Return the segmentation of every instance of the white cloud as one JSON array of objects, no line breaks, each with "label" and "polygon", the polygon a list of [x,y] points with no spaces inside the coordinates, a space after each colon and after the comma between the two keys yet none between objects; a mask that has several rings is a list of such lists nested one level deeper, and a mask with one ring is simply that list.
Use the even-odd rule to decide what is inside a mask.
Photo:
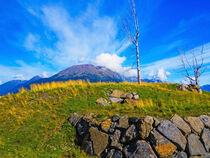
[{"label": "white cloud", "polygon": [[43,79],[44,78],[47,78],[48,77],[48,73],[44,71],[42,74]]},{"label": "white cloud", "polygon": [[52,75],[53,73],[50,69],[39,63],[33,63],[29,65],[21,61],[17,61],[18,66],[8,66],[0,65],[0,69],[1,71],[0,76],[1,80],[3,83],[10,80],[15,79],[23,79],[27,80],[33,77],[33,76],[40,75],[41,77],[43,70],[44,70],[50,74],[48,75]]},{"label": "white cloud", "polygon": [[150,76],[148,77],[155,80],[168,81],[167,75],[168,76],[172,74],[169,72],[165,72],[164,68],[160,68],[156,70],[152,70],[150,71],[148,76]]},{"label": "white cloud", "polygon": [[[52,49],[43,44],[37,45],[38,36],[33,37],[33,33],[29,33],[26,39],[25,44],[25,48],[32,51],[37,51],[38,57],[44,59],[53,64],[62,68],[83,62],[84,63],[88,63],[94,58],[103,52],[119,53],[127,48],[130,44],[123,41],[117,39],[117,35],[118,31],[117,26],[116,19],[106,16],[99,16],[98,11],[93,5],[89,5],[87,9],[78,16],[74,17],[69,14],[64,8],[56,6],[45,6],[40,9],[42,13],[38,17],[43,23],[49,31],[56,35],[57,40],[54,44]],[[39,11],[36,12],[30,9],[29,8],[29,12],[37,17],[37,13],[39,13]]]},{"label": "white cloud", "polygon": [[123,63],[126,59],[126,57],[121,57],[116,54],[113,54],[103,53],[99,55],[98,55],[94,61],[92,62],[95,64],[99,66],[104,66],[108,68],[125,76],[136,76],[137,73],[135,69],[133,69],[130,67],[123,67],[122,65]]},{"label": "white cloud", "polygon": [[[151,77],[152,75],[151,76],[152,72],[154,75],[154,70],[157,71],[158,71],[158,69],[162,68],[166,71],[166,75],[169,76],[171,71],[172,73],[171,77],[170,75],[171,81],[179,83],[179,82],[183,80],[184,76],[181,70],[182,70],[182,68],[180,60],[180,56],[176,56],[174,57],[168,58],[153,62],[148,64],[142,65],[142,70],[144,78],[148,77],[147,76]],[[210,43],[206,43],[204,46],[204,56],[203,54],[204,60],[204,64],[206,65],[210,65]],[[191,52],[193,51],[198,57],[199,60],[198,61],[199,63],[200,58],[200,54],[202,46],[200,46],[186,52],[186,55],[189,60],[193,59],[192,58]],[[210,78],[209,73],[209,68],[200,78],[201,84],[205,84],[210,82],[209,79]],[[169,74],[168,72],[169,70]]]},{"label": "white cloud", "polygon": [[[145,71],[149,72],[154,69],[160,68],[164,68],[166,70],[170,70],[179,69],[181,65],[180,58],[180,56],[176,56],[174,57],[168,58],[157,61],[147,64],[143,65],[143,71]],[[208,43],[204,45],[204,56],[203,54],[204,60],[204,64],[210,64],[210,43]],[[196,48],[188,51],[187,50],[186,55],[188,59],[192,58],[191,54],[189,53],[193,51],[194,51],[197,56],[198,54],[198,58],[200,58],[200,52],[202,47],[200,46]]]},{"label": "white cloud", "polygon": [[13,79],[18,80],[24,80],[25,79],[23,75],[24,74],[17,74],[13,76]]},{"label": "white cloud", "polygon": [[38,44],[40,39],[39,36],[31,33],[29,33],[26,38],[24,42],[24,47],[29,50],[32,51],[34,51],[39,52],[39,48]]}]

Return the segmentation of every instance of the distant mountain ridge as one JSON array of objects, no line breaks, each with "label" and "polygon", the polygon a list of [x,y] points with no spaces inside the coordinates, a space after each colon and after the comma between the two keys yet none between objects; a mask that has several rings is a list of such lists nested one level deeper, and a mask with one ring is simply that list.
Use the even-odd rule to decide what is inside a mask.
[{"label": "distant mountain ridge", "polygon": [[[137,82],[137,78],[135,77],[128,77],[122,76],[118,73],[111,70],[105,67],[101,66],[96,66],[89,64],[84,64],[82,65],[75,65],[68,68],[62,71],[61,71],[54,75],[48,78],[43,78],[39,76],[34,77],[29,80],[15,80],[9,81],[1,85],[0,86],[0,95],[5,95],[9,93],[17,93],[19,89],[23,87],[29,89],[31,84],[37,84],[56,81],[78,80],[80,79],[92,82],[120,82],[124,81],[133,82]],[[148,82],[161,83],[162,81],[158,79],[142,79],[143,82]]]},{"label": "distant mountain ridge", "polygon": [[204,85],[200,87],[202,88],[200,89],[207,91],[209,91],[210,93],[210,85]]},{"label": "distant mountain ridge", "polygon": [[40,76],[36,76],[32,78],[29,80],[15,80],[9,81],[1,85],[0,86],[0,95],[5,95],[9,93],[16,93],[20,89],[23,87],[29,89],[31,84],[36,84],[49,82],[56,81],[78,80],[80,79],[83,80],[87,80],[91,82],[121,82],[123,81],[123,77],[119,74],[107,68],[100,66],[96,66],[89,64],[85,64],[81,65],[75,65],[68,68],[64,70],[59,72],[56,74],[48,78],[41,78]]}]

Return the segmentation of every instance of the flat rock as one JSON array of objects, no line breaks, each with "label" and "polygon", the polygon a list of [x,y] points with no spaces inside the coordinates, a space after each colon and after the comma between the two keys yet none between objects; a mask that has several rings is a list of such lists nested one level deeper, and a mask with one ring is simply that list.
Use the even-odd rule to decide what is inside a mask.
[{"label": "flat rock", "polygon": [[110,136],[111,143],[110,146],[113,147],[117,148],[121,150],[122,150],[122,144],[121,146],[120,141],[121,131],[120,130],[116,130],[113,135]]},{"label": "flat rock", "polygon": [[206,128],[204,128],[202,134],[201,133],[201,138],[204,144],[205,148],[207,152],[210,152],[210,130]]},{"label": "flat rock", "polygon": [[125,98],[124,103],[131,104],[136,104],[136,100],[132,99],[126,99]]},{"label": "flat rock", "polygon": [[144,139],[148,137],[150,132],[153,128],[153,121],[154,123],[153,117],[149,116],[147,116],[142,119],[140,119],[137,128],[138,126],[140,136],[143,140]]},{"label": "flat rock", "polygon": [[206,152],[204,147],[201,142],[200,143],[199,137],[194,134],[190,134],[187,138],[188,141],[187,150],[188,151],[190,156],[195,156],[205,154],[205,152]]},{"label": "flat rock", "polygon": [[185,135],[189,135],[187,134],[191,133],[191,128],[190,127],[179,115],[175,114],[172,118],[171,121],[174,125],[180,129],[184,134]]},{"label": "flat rock", "polygon": [[159,156],[163,158],[167,157],[171,157],[176,150],[176,146],[167,139],[161,135],[158,131],[154,129],[155,130],[151,131],[150,135],[150,139],[151,143],[152,144],[154,149],[155,149]]},{"label": "flat rock", "polygon": [[125,97],[126,97],[126,95],[124,91],[120,90],[113,90],[111,94],[110,93],[110,97],[118,98]]},{"label": "flat rock", "polygon": [[111,119],[108,119],[104,120],[101,124],[101,129],[106,132],[108,132],[112,123]]},{"label": "flat rock", "polygon": [[106,133],[100,132],[97,128],[93,127],[92,126],[89,130],[90,134],[90,138],[93,144],[94,154],[98,155],[99,156],[105,149],[108,143],[108,139],[109,137]]},{"label": "flat rock", "polygon": [[81,118],[83,116],[81,116],[76,113],[75,113],[71,115],[68,120],[70,122],[68,123],[75,127]]},{"label": "flat rock", "polygon": [[122,143],[126,143],[130,142],[136,138],[137,136],[137,130],[135,126],[136,125],[131,125],[126,131],[121,140]]},{"label": "flat rock", "polygon": [[146,141],[140,140],[138,141],[133,143],[126,146],[123,151],[126,158],[157,158],[157,157],[151,147]]},{"label": "flat rock", "polygon": [[107,100],[103,98],[100,98],[96,100],[96,102],[98,105],[105,106],[109,106],[110,105],[107,101]]},{"label": "flat rock", "polygon": [[161,121],[161,122],[158,127],[159,128],[157,128],[159,132],[173,142],[173,144],[175,144],[179,149],[184,150],[185,150],[186,145],[187,141],[186,139],[178,128],[171,122],[167,120],[163,120],[165,121]]},{"label": "flat rock", "polygon": [[199,117],[201,121],[202,121],[205,126],[205,127],[210,128],[210,116],[206,115],[202,115]]},{"label": "flat rock", "polygon": [[127,129],[129,127],[129,123],[128,118],[127,116],[124,116],[119,119],[119,124],[117,126],[118,128],[122,128]]},{"label": "flat rock", "polygon": [[110,97],[109,96],[109,100],[113,103],[122,103],[123,101],[123,99],[122,98]]},{"label": "flat rock", "polygon": [[204,125],[202,121],[201,121],[199,117],[185,117],[184,119],[190,126],[195,133],[200,134],[202,131],[204,127]]}]

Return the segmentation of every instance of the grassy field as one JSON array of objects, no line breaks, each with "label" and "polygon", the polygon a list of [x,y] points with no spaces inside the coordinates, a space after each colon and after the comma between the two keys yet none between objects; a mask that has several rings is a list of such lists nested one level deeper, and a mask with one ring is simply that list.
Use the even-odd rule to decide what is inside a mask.
[{"label": "grassy field", "polygon": [[[150,115],[162,119],[169,118],[176,113],[183,117],[186,116],[196,116],[210,112],[210,93],[206,92],[199,94],[191,92],[182,92],[177,89],[178,84],[156,83],[145,83],[141,86],[135,83],[87,83],[80,81],[69,81],[65,82],[49,83],[41,85],[33,85],[30,92],[23,89],[18,93],[0,97],[0,157],[78,157],[89,157],[74,144],[75,129],[68,125],[67,120],[70,115],[75,112],[81,114],[90,113],[94,113],[97,118],[101,120],[104,116],[118,114],[132,116],[139,116]],[[130,92],[130,91],[138,93],[140,97],[136,105],[120,104],[114,104],[108,107],[101,107],[95,103],[96,99],[103,97],[103,98],[107,98],[113,89],[118,89]]]}]

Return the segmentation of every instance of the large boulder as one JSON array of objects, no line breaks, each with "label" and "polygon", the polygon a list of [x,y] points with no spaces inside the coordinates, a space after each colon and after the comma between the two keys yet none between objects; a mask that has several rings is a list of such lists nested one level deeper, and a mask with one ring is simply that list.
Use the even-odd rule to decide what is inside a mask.
[{"label": "large boulder", "polygon": [[139,130],[140,137],[143,139],[147,138],[149,136],[150,132],[153,128],[153,121],[154,123],[153,117],[149,116],[148,116],[144,117],[145,118],[139,120],[138,126],[137,126]]},{"label": "large boulder", "polygon": [[99,156],[106,148],[108,144],[108,140],[109,136],[106,134],[100,131],[96,128],[95,127],[91,127],[89,130],[90,134],[90,138],[93,144],[94,154]]},{"label": "large boulder", "polygon": [[188,142],[187,147],[188,154],[191,156],[195,156],[205,154],[205,152],[206,152],[204,147],[201,142],[200,143],[199,137],[194,134],[190,134],[187,138]]},{"label": "large boulder", "polygon": [[210,152],[210,130],[205,128],[204,128],[202,133],[201,138],[203,142],[207,152]]},{"label": "large boulder", "polygon": [[126,93],[124,91],[120,90],[113,90],[111,94],[110,93],[110,97],[119,98],[124,97],[125,98],[126,97]]},{"label": "large boulder", "polygon": [[158,129],[158,131],[174,143],[179,149],[184,150],[185,150],[186,144],[187,143],[186,139],[178,128],[171,122],[167,120],[163,120],[159,125],[157,129]]},{"label": "large boulder", "polygon": [[201,121],[202,121],[205,126],[206,127],[210,129],[210,116],[206,115],[202,115],[199,117]]},{"label": "large boulder", "polygon": [[121,131],[120,130],[116,130],[113,135],[110,136],[110,140],[111,140],[110,146],[118,149],[122,150],[122,144],[121,146],[120,141]]},{"label": "large boulder", "polygon": [[122,116],[124,117],[120,117],[119,122],[120,123],[116,126],[119,128],[127,129],[129,127],[129,123],[128,118],[127,116]]},{"label": "large boulder", "polygon": [[157,157],[151,147],[146,141],[140,140],[139,141],[132,143],[126,146],[123,151],[126,158],[157,158]]},{"label": "large boulder", "polygon": [[126,143],[130,142],[136,138],[137,136],[137,130],[135,126],[136,125],[131,125],[126,131],[121,140],[122,143]]},{"label": "large boulder", "polygon": [[172,118],[171,121],[174,125],[180,129],[184,134],[185,135],[189,135],[187,134],[191,133],[191,128],[190,127],[179,115],[175,114]]},{"label": "large boulder", "polygon": [[82,116],[81,116],[76,113],[75,113],[71,115],[68,120],[70,122],[68,123],[75,127],[80,120]]},{"label": "large boulder", "polygon": [[185,117],[184,119],[190,126],[195,133],[200,134],[202,131],[204,127],[204,125],[202,121],[201,121],[199,117]]},{"label": "large boulder", "polygon": [[161,158],[170,157],[171,157],[176,150],[176,146],[167,139],[160,134],[159,132],[154,129],[155,130],[151,131],[150,135],[150,139],[151,143],[153,146],[153,147],[158,154]]},{"label": "large boulder", "polygon": [[104,120],[101,124],[101,129],[106,132],[108,132],[112,123],[111,119],[108,119]]}]

